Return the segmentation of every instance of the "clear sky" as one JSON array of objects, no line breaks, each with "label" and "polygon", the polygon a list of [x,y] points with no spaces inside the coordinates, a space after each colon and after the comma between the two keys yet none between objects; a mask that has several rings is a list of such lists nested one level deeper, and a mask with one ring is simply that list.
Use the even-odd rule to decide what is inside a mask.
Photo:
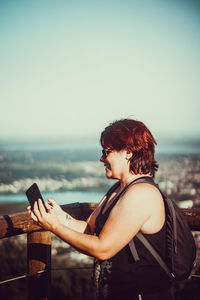
[{"label": "clear sky", "polygon": [[1,135],[5,136],[81,134],[99,133],[109,122],[119,118],[130,117],[143,121],[153,132],[158,131],[169,133],[173,131],[186,131],[190,133],[200,133],[200,1],[188,0],[140,0],[124,1],[112,0],[81,0],[0,0],[0,99],[1,103],[0,118]]}]

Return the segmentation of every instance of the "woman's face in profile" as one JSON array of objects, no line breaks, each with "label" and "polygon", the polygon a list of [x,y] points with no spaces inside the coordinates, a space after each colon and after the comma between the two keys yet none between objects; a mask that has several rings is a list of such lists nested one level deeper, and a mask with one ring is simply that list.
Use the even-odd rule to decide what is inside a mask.
[{"label": "woman's face in profile", "polygon": [[126,173],[128,169],[129,171],[129,164],[126,162],[128,162],[126,158],[127,152],[124,150],[116,151],[118,150],[109,150],[111,151],[106,151],[107,153],[107,155],[102,155],[102,157],[100,159],[101,162],[104,163],[106,173],[106,177],[109,178],[115,179],[119,179],[120,180],[123,176],[125,171]]}]

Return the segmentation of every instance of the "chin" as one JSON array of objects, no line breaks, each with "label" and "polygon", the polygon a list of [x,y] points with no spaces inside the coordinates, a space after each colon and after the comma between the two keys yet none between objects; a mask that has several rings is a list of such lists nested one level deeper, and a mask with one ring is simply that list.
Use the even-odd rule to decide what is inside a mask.
[{"label": "chin", "polygon": [[109,179],[113,177],[111,175],[106,173],[105,175],[107,179]]},{"label": "chin", "polygon": [[108,179],[111,178],[112,178],[112,172],[110,170],[106,170],[106,174],[105,175]]},{"label": "chin", "polygon": [[106,172],[106,174],[105,175],[107,179],[117,179],[116,176],[113,175],[112,172]]}]

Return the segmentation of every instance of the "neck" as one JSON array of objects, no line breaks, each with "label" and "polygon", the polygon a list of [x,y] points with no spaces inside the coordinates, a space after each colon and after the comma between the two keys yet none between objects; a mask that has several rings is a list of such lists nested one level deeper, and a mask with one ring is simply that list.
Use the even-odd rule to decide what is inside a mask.
[{"label": "neck", "polygon": [[148,174],[129,174],[129,175],[124,178],[123,177],[120,181],[121,183],[121,187],[123,188],[127,186],[128,184],[134,180],[144,176],[146,176],[150,177],[150,175]]}]

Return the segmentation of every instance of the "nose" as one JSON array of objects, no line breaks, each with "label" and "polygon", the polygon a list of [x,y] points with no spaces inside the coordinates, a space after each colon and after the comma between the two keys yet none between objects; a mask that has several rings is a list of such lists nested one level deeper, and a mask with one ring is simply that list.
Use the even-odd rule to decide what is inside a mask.
[{"label": "nose", "polygon": [[104,160],[103,154],[100,158],[100,162],[104,163],[105,159]]}]

